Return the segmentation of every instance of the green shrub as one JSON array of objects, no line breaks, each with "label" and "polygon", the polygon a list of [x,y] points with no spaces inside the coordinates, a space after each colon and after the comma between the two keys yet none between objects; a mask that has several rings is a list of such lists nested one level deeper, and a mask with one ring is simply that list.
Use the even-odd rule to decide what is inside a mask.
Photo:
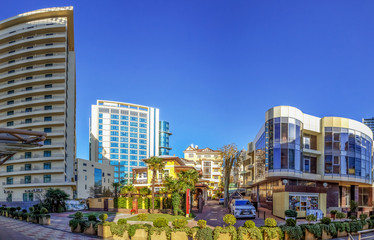
[{"label": "green shrub", "polygon": [[147,214],[143,213],[137,215],[137,219],[140,221],[146,221],[148,218]]},{"label": "green shrub", "polygon": [[252,228],[256,227],[254,222],[250,220],[248,220],[244,223],[244,227],[247,228]]},{"label": "green shrub", "polygon": [[75,213],[74,216],[75,219],[82,219],[83,217],[83,213],[82,213],[79,211]]},{"label": "green shrub", "polygon": [[323,217],[320,222],[323,224],[328,225],[331,223],[331,219],[328,217]]},{"label": "green shrub", "polygon": [[210,228],[209,228],[203,227],[205,228],[201,228],[197,231],[196,235],[196,239],[199,240],[213,240],[213,230]]},{"label": "green shrub", "polygon": [[351,232],[356,232],[361,231],[363,226],[362,225],[361,221],[351,221],[350,223],[349,221],[350,231]]},{"label": "green shrub", "polygon": [[108,215],[106,214],[101,214],[100,213],[99,218],[102,222],[106,222],[105,221],[108,217]]},{"label": "green shrub", "polygon": [[[302,230],[300,226],[292,226],[282,225],[281,228],[283,232],[287,233],[290,240],[300,240],[302,239],[304,235]],[[294,220],[292,219],[287,219],[290,220]]]},{"label": "green shrub", "polygon": [[268,227],[276,227],[277,223],[275,219],[271,218],[266,218],[265,221],[265,226]]},{"label": "green shrub", "polygon": [[320,224],[303,224],[299,225],[303,231],[304,233],[307,230],[315,236],[313,237],[320,238],[322,237],[322,229]]},{"label": "green shrub", "polygon": [[336,218],[341,219],[345,218],[346,216],[346,214],[342,212],[338,212],[337,214],[336,212]]},{"label": "green shrub", "polygon": [[288,226],[292,227],[296,226],[296,220],[292,219],[287,219],[286,222],[286,226]]},{"label": "green shrub", "polygon": [[297,212],[294,210],[286,210],[285,212],[285,216],[288,217],[292,217],[296,218],[297,216]]},{"label": "green shrub", "polygon": [[371,215],[370,218],[372,220],[374,220],[374,215]]},{"label": "green shrub", "polygon": [[117,223],[119,225],[127,224],[127,220],[123,218],[122,218],[118,220]]},{"label": "green shrub", "polygon": [[357,219],[358,218],[354,215],[350,215],[352,216],[349,216],[349,219],[353,221]]},{"label": "green shrub", "polygon": [[352,212],[356,212],[358,208],[358,202],[351,200],[350,203],[350,211]]},{"label": "green shrub", "polygon": [[[239,227],[237,231],[239,239],[247,239],[249,238],[255,240],[263,240],[263,235],[260,230],[259,228],[255,227],[250,228],[244,227]],[[243,236],[245,236],[248,238],[243,238]]]},{"label": "green shrub", "polygon": [[153,222],[153,226],[157,228],[161,228],[169,226],[168,225],[168,220],[166,218],[162,217],[160,217],[156,218]]},{"label": "green shrub", "polygon": [[82,227],[84,220],[75,218],[73,219],[72,219],[69,221],[69,225],[74,231],[78,226],[79,223]]},{"label": "green shrub", "polygon": [[233,226],[228,226],[223,228],[218,226],[216,227],[215,228],[213,232],[214,236],[214,239],[218,239],[220,234],[223,233],[229,233],[231,237],[231,239],[236,239],[237,237],[237,232],[235,227]]},{"label": "green shrub", "polygon": [[308,222],[309,225],[311,223],[309,222],[316,221],[316,216],[314,214],[310,214],[306,216],[306,219]]},{"label": "green shrub", "polygon": [[335,214],[339,211],[336,210],[332,210],[331,209],[330,214]]},{"label": "green shrub", "polygon": [[176,219],[174,220],[173,220],[172,224],[174,228],[184,228],[188,223],[186,219]]},{"label": "green shrub", "polygon": [[230,214],[226,214],[223,218],[223,221],[227,224],[231,226],[232,226],[236,223],[236,219],[234,215]]},{"label": "green shrub", "polygon": [[17,206],[19,207],[16,207],[17,212],[18,211],[21,210],[21,207]]},{"label": "green shrub", "polygon": [[[41,207],[40,213],[43,214],[47,214],[48,212],[48,210],[47,209],[43,207],[42,209]],[[82,214],[82,216],[83,216],[83,215]]]},{"label": "green shrub", "polygon": [[206,221],[201,219],[202,220],[199,220],[197,221],[197,225],[201,228],[205,228],[207,223]]},{"label": "green shrub", "polygon": [[144,205],[143,207],[144,204],[143,203],[143,197],[139,196],[141,197],[138,197],[138,209],[144,209]]},{"label": "green shrub", "polygon": [[88,221],[97,221],[97,219],[95,215],[93,214],[92,214],[88,216]]},{"label": "green shrub", "polygon": [[366,220],[368,216],[367,214],[360,214],[360,219],[362,220]]}]

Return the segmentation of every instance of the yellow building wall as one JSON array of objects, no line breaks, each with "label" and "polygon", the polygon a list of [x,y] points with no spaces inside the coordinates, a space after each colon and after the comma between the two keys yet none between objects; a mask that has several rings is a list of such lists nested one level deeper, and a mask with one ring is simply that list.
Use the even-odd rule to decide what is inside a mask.
[{"label": "yellow building wall", "polygon": [[327,194],[325,193],[320,193],[319,196],[319,208],[324,214],[325,217],[327,213],[327,207],[326,209],[327,203]]},{"label": "yellow building wall", "polygon": [[285,217],[285,210],[288,210],[289,208],[289,192],[275,192],[277,193],[273,193],[273,215],[283,218]]}]

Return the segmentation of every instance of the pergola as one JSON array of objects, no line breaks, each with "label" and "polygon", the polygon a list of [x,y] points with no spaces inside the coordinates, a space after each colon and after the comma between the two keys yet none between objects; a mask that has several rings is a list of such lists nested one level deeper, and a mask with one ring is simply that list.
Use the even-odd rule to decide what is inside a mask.
[{"label": "pergola", "polygon": [[15,154],[18,152],[28,150],[28,149],[43,146],[44,141],[46,138],[47,134],[43,132],[30,131],[26,130],[15,129],[7,128],[0,128],[0,165],[4,164],[8,160]]}]

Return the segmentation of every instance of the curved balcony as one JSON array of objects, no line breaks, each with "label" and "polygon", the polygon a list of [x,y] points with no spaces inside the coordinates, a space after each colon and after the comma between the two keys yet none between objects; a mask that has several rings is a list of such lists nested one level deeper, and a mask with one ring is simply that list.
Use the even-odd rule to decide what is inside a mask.
[{"label": "curved balcony", "polygon": [[25,170],[25,167],[22,167],[12,172],[2,171],[0,173],[0,177],[7,176],[26,175],[44,174],[57,173],[64,173],[65,169],[62,167],[58,167],[49,169],[45,169],[42,167],[32,167],[31,170]]},{"label": "curved balcony", "polygon": [[35,117],[47,115],[53,115],[64,114],[65,112],[65,108],[63,107],[53,107],[53,108],[49,110],[45,110],[44,108],[32,109],[31,113],[29,110],[28,112],[24,110],[17,112],[16,111],[13,115],[9,115],[5,114],[0,115],[0,122],[12,120],[20,118],[31,117]]},{"label": "curved balcony", "polygon": [[[64,154],[53,154],[49,157],[45,157],[41,154],[34,154],[33,153],[32,158],[26,158],[23,156],[15,157],[15,158],[4,163],[4,165],[9,165],[21,163],[39,162],[52,161],[63,161],[65,158]],[[47,133],[49,134],[51,133]],[[47,135],[49,136],[51,135]]]},{"label": "curved balcony", "polygon": [[0,63],[9,61],[10,60],[37,54],[48,53],[65,52],[66,50],[66,44],[56,44],[49,46],[36,46],[32,48],[28,49],[26,48],[18,50],[12,53],[1,54],[0,57]]},{"label": "curved balcony", "polygon": [[39,187],[37,188],[44,187],[50,187],[55,186],[53,187],[62,186],[75,186],[77,182],[73,182],[61,180],[52,180],[49,182],[43,182],[43,179],[32,179],[30,183],[25,183],[24,179],[22,179],[18,181],[14,181],[13,184],[8,184],[5,182],[3,182],[3,187],[8,189],[11,188],[16,188],[35,187]]},{"label": "curved balcony", "polygon": [[37,105],[46,104],[50,104],[48,105],[55,103],[55,104],[60,103],[64,103],[65,101],[65,97],[59,96],[55,97],[53,97],[49,99],[45,99],[44,97],[37,97],[32,99],[32,101],[19,100],[14,103],[9,105],[5,103],[5,104],[0,105],[0,111],[10,109],[14,109],[18,107],[31,107]]},{"label": "curved balcony", "polygon": [[33,35],[19,39],[0,45],[0,54],[9,51],[18,49],[25,45],[29,46],[30,45],[42,44],[54,42],[65,42],[66,40],[66,34],[64,33],[55,33],[57,34],[49,35],[44,35],[46,34],[40,35]]},{"label": "curved balcony", "polygon": [[13,94],[0,95],[0,101],[5,101],[11,99],[23,98],[26,97],[44,94],[49,94],[64,93],[65,91],[65,86],[64,86],[60,84],[58,85],[52,85],[52,88],[38,87],[33,87],[32,90],[29,90],[23,89],[20,91]]},{"label": "curved balcony", "polygon": [[21,78],[23,79],[17,80],[13,83],[6,83],[0,84],[0,89],[4,90],[13,89],[16,87],[20,87],[33,86],[40,84],[44,84],[47,83],[51,84],[56,83],[65,83],[65,74],[53,74],[53,76],[51,77],[45,77],[45,75],[40,76],[36,76],[31,79]]},{"label": "curved balcony", "polygon": [[60,54],[55,54],[51,56],[39,55],[31,56],[34,58],[29,58],[25,57],[25,58],[18,59],[11,63],[7,62],[0,64],[0,72],[3,72],[18,68],[25,67],[32,65],[36,65],[50,63],[60,63],[65,62],[66,55],[63,53],[58,53]]},{"label": "curved balcony", "polygon": [[46,66],[44,65],[40,66],[36,66],[31,69],[23,68],[19,70],[14,71],[13,73],[4,73],[0,75],[0,80],[4,81],[11,80],[17,78],[24,77],[32,75],[51,74],[52,73],[64,73],[66,65],[63,63],[56,63],[58,64],[54,64],[51,66]]},{"label": "curved balcony", "polygon": [[17,128],[22,129],[34,127],[41,126],[50,126],[61,125],[65,125],[65,119],[63,118],[55,118],[51,121],[45,121],[41,119],[42,120],[35,120],[31,123],[26,123],[25,121],[17,122],[14,124],[17,125]]}]

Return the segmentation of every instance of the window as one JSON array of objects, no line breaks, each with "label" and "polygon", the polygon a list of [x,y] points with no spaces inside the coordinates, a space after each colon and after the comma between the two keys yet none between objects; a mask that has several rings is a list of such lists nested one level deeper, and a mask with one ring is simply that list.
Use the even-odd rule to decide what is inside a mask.
[{"label": "window", "polygon": [[32,112],[32,108],[27,108],[26,107],[25,112]]},{"label": "window", "polygon": [[30,118],[26,119],[25,118],[25,123],[28,124],[28,123],[32,123],[32,119]]},{"label": "window", "polygon": [[46,157],[51,157],[51,151],[44,151],[43,156]]},{"label": "window", "polygon": [[14,100],[9,100],[11,101],[7,101],[7,105],[9,105],[14,104]]},{"label": "window", "polygon": [[30,80],[34,78],[31,76],[25,78],[26,80]]},{"label": "window", "polygon": [[29,66],[25,68],[28,70],[33,69],[33,66]]},{"label": "window", "polygon": [[24,156],[26,159],[28,158],[31,158],[31,152],[26,152],[25,151]]},{"label": "window", "polygon": [[49,67],[53,66],[53,64],[45,64],[45,67]]},{"label": "window", "polygon": [[27,102],[30,101],[32,101],[32,97],[29,97],[25,98],[26,103]]},{"label": "window", "polygon": [[23,200],[24,202],[33,201],[33,193],[23,193]]},{"label": "window", "polygon": [[53,53],[48,53],[46,54],[44,55],[46,56],[53,56]]},{"label": "window", "polygon": [[44,128],[44,132],[47,133],[48,133],[52,132],[52,128]]},{"label": "window", "polygon": [[25,184],[30,184],[31,182],[31,176],[25,176],[24,179]]},{"label": "window", "polygon": [[25,58],[27,59],[33,59],[33,56],[29,56],[27,57]]},{"label": "window", "polygon": [[8,167],[7,165],[7,172],[13,172],[13,165],[9,165]]},{"label": "window", "polygon": [[47,99],[52,99],[52,95],[45,95],[44,98]]},{"label": "window", "polygon": [[16,70],[12,70],[8,71],[8,74],[14,73],[15,71]]},{"label": "window", "polygon": [[12,185],[13,183],[13,177],[7,177],[7,185]]},{"label": "window", "polygon": [[44,117],[44,121],[52,121],[52,117],[50,116],[46,116],[48,117]]},{"label": "window", "polygon": [[29,46],[25,49],[32,49],[33,47],[34,46]]},{"label": "window", "polygon": [[10,84],[14,83],[14,80],[10,80],[9,79],[8,84]]},{"label": "window", "polygon": [[52,43],[49,43],[45,44],[45,46],[52,46],[54,44]]},{"label": "window", "polygon": [[31,164],[25,164],[25,171],[30,171],[31,169]]},{"label": "window", "polygon": [[52,88],[52,84],[47,84],[46,83],[45,88]]},{"label": "window", "polygon": [[8,122],[7,121],[7,126],[13,126],[14,124],[14,122],[12,121]]},{"label": "window", "polygon": [[52,106],[44,106],[44,110],[52,110]]},{"label": "window", "polygon": [[51,145],[51,139],[47,139],[44,141],[44,145]]},{"label": "window", "polygon": [[50,74],[45,74],[46,79],[48,77],[52,77],[54,75]]},{"label": "window", "polygon": [[44,169],[51,169],[51,163],[50,162],[48,163],[44,163]]},{"label": "window", "polygon": [[7,92],[8,96],[10,94],[14,94],[14,90],[11,90]]},{"label": "window", "polygon": [[50,183],[51,181],[51,175],[44,175],[43,178],[43,182],[46,183]]}]

